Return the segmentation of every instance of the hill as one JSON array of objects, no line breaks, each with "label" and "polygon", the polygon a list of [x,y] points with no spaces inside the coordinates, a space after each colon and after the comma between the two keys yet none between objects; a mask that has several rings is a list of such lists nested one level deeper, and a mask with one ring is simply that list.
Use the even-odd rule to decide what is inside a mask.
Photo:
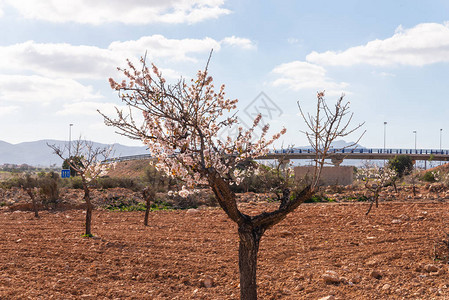
[{"label": "hill", "polygon": [[[34,166],[50,166],[54,164],[58,165],[62,164],[62,160],[54,154],[51,148],[49,148],[47,144],[53,144],[63,146],[67,144],[67,141],[51,140],[38,140],[40,141],[26,142],[15,144],[8,143],[4,141],[0,141],[0,164],[26,164]],[[146,147],[127,146],[119,144],[113,144],[114,154],[115,157],[120,156],[137,155],[146,153]],[[94,147],[104,147],[110,145],[94,142]]]}]

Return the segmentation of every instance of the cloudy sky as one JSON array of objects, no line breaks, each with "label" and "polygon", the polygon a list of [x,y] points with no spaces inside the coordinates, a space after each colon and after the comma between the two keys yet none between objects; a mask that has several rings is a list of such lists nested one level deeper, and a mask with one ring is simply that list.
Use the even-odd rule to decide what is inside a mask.
[{"label": "cloudy sky", "polygon": [[217,84],[225,83],[228,97],[239,99],[239,115],[244,123],[250,123],[249,118],[259,110],[275,131],[285,125],[288,131],[283,140],[284,145],[307,145],[306,139],[299,131],[306,128],[298,115],[297,100],[307,112],[313,110],[317,91],[326,90],[327,99],[331,104],[343,91],[351,104],[355,122],[365,122],[366,133],[361,145],[383,148],[385,128],[387,147],[413,148],[416,134],[418,148],[439,148],[441,132],[443,149],[449,146],[449,1],[399,0],[395,1],[319,0],[315,1],[183,0],[108,0],[66,0],[0,0],[0,140],[15,143],[45,139],[68,139],[69,124],[73,123],[72,136],[80,136],[100,142],[136,145],[105,126],[96,109],[112,115],[115,106],[121,107],[120,98],[109,88],[108,77],[118,78],[116,67],[125,66],[126,58],[136,60],[147,51],[147,59],[159,66],[167,80],[175,82],[180,76],[188,78],[205,66],[210,50],[214,51],[209,69]]}]

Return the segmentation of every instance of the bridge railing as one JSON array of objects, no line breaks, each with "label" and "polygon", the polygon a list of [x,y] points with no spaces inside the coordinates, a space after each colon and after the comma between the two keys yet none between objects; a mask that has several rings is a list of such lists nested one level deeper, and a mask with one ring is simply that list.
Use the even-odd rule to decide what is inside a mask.
[{"label": "bridge railing", "polygon": [[[380,154],[404,154],[408,155],[419,154],[423,154],[430,155],[428,154],[441,155],[449,155],[449,150],[423,149],[392,149],[370,148],[358,148],[354,149],[329,149],[329,154],[337,153],[341,153],[345,154],[356,153],[367,154],[371,153]],[[277,149],[269,151],[270,154],[306,154],[315,153],[314,149],[298,148],[291,149]],[[118,162],[134,160],[138,160],[149,159],[153,157],[149,154],[143,154],[139,155],[123,156],[108,159],[103,162],[105,163],[114,162]]]},{"label": "bridge railing", "polygon": [[140,155],[122,156],[120,157],[110,158],[103,161],[104,163],[117,162],[129,161],[133,160],[137,160],[150,159],[152,155],[148,154],[142,154]]},{"label": "bridge railing", "polygon": [[[368,153],[385,154],[410,154],[408,155],[417,154],[422,154],[449,155],[449,150],[425,149],[392,149],[370,148],[356,148],[354,149],[329,149],[328,153],[361,153],[365,153],[370,154]],[[275,154],[286,154],[293,153],[300,154],[315,153],[315,149],[311,149],[303,148],[305,149],[297,148],[291,149],[282,149],[270,150],[269,154],[270,153]]]}]

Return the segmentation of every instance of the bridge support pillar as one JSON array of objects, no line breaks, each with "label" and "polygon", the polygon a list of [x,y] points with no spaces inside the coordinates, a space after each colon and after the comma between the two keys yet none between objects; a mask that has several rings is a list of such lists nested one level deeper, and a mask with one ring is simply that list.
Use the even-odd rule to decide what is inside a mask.
[{"label": "bridge support pillar", "polygon": [[332,160],[331,161],[333,165],[337,167],[341,165],[340,164],[343,162],[343,158],[335,157],[334,157],[330,159]]}]

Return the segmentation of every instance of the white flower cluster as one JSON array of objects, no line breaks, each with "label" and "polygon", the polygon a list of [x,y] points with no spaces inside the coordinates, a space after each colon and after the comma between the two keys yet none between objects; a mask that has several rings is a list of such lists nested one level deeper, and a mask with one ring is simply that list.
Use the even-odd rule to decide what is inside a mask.
[{"label": "white flower cluster", "polygon": [[363,168],[358,169],[357,178],[363,181],[370,187],[382,187],[387,183],[391,181],[397,176],[397,172],[387,167],[380,167],[374,164],[367,166]]},{"label": "white flower cluster", "polygon": [[[129,80],[118,83],[110,79],[111,87],[119,91],[123,100],[128,103],[132,103],[134,107],[142,111],[144,119],[144,124],[139,134],[153,157],[157,158],[156,168],[171,176],[175,176],[185,181],[185,187],[178,194],[185,195],[198,184],[207,184],[207,168],[213,168],[224,178],[232,179],[232,173],[239,162],[268,154],[268,146],[285,133],[285,129],[267,139],[268,125],[263,127],[257,141],[251,142],[254,136],[254,130],[260,125],[261,115],[257,116],[251,128],[245,130],[240,126],[237,136],[233,138],[229,137],[223,142],[216,137],[221,129],[238,123],[237,117],[230,112],[235,110],[238,100],[225,99],[224,84],[215,92],[212,77],[208,76],[207,71],[199,71],[196,80],[191,80],[190,86],[182,81],[175,85],[166,85],[165,80],[154,64],[152,70],[145,66],[141,70],[137,70],[132,63],[128,62],[129,69],[121,70]],[[241,176],[235,176],[237,182],[241,182]]]}]

